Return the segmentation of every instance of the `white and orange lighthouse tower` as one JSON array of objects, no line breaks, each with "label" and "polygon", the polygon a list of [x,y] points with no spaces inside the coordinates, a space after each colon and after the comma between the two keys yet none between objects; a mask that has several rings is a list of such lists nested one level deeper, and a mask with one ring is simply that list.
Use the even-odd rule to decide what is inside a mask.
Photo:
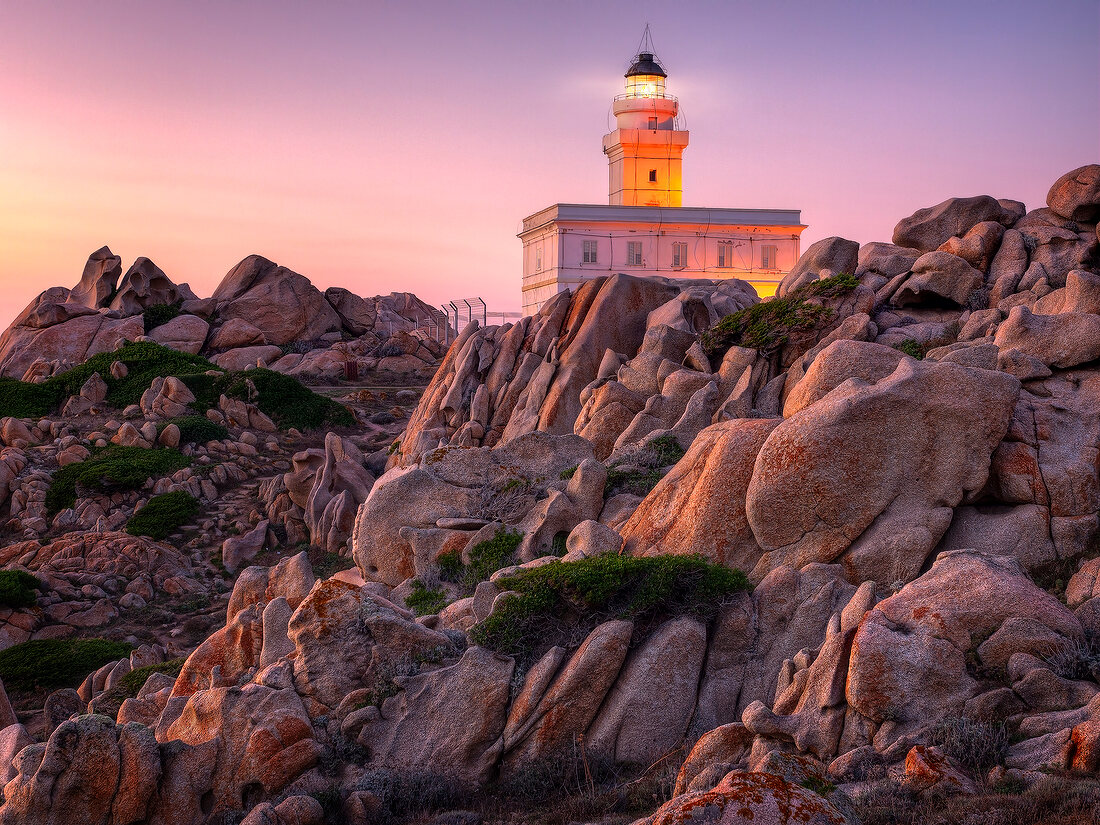
[{"label": "white and orange lighthouse tower", "polygon": [[682,157],[689,140],[689,132],[678,128],[679,105],[677,98],[665,93],[666,72],[652,53],[643,51],[639,53],[626,74],[626,92],[614,98],[613,107],[617,128],[603,137],[603,150],[609,161],[609,205],[682,207]]},{"label": "white and orange lighthouse tower", "polygon": [[522,302],[524,314],[532,314],[559,292],[611,273],[628,273],[634,276],[713,279],[736,278],[748,281],[762,297],[771,295],[799,257],[802,225],[799,210],[727,208],[683,206],[682,160],[690,134],[682,128],[679,101],[666,92],[667,73],[654,54],[647,27],[642,43],[625,76],[625,92],[614,97],[612,108],[617,127],[603,138],[603,151],[609,162],[609,204],[554,204],[525,217],[519,236],[523,246]]}]

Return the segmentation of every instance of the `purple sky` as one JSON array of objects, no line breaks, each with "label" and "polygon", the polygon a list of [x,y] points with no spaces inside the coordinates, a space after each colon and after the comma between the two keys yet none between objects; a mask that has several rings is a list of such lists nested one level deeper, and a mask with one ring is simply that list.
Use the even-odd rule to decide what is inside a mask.
[{"label": "purple sky", "polygon": [[1041,206],[1050,183],[1066,170],[1100,159],[1100,2],[1047,2],[487,3],[53,2],[0,1],[0,312],[5,320],[47,285],[75,285],[88,253],[106,243],[128,263],[146,255],[204,296],[238,260],[255,251],[301,272],[320,286],[343,285],[365,294],[411,289],[432,302],[481,294],[495,310],[519,307],[520,242],[514,237],[524,216],[554,202],[606,202],[606,162],[600,147],[611,103],[647,20],[692,134],[683,169],[686,206],[800,208],[805,223],[804,244],[835,233],[863,242],[888,239],[898,218],[951,196],[989,193]]}]

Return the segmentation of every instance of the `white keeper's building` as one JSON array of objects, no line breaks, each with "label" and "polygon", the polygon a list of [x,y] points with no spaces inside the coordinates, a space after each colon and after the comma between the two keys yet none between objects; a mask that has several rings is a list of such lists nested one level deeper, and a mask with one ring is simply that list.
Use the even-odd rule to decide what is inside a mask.
[{"label": "white keeper's building", "polygon": [[519,237],[523,244],[523,315],[533,314],[552,296],[597,276],[615,272],[683,278],[740,278],[752,283],[762,298],[773,294],[783,276],[789,272],[800,255],[800,234],[806,227],[801,223],[799,210],[682,207],[682,157],[690,133],[679,128],[678,99],[665,93],[666,72],[651,52],[641,52],[626,73],[626,93],[615,98],[613,108],[618,128],[603,138],[603,149],[609,160],[609,205],[555,204],[526,217]]}]

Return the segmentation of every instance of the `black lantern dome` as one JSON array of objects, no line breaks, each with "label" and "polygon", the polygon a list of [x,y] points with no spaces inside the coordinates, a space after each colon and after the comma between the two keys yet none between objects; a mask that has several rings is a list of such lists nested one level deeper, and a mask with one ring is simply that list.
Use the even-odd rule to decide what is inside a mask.
[{"label": "black lantern dome", "polygon": [[655,76],[667,78],[667,74],[651,52],[642,52],[637,55],[635,60],[627,72],[624,76],[628,78],[636,76]]}]

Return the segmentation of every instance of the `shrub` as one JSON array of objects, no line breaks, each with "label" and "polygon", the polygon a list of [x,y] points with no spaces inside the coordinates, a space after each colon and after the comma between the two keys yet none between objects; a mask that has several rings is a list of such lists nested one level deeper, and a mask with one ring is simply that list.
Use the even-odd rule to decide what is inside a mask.
[{"label": "shrub", "polygon": [[349,569],[354,566],[354,561],[349,557],[330,552],[317,545],[299,545],[296,552],[306,551],[314,576],[318,579],[326,579],[340,571]]},{"label": "shrub", "polygon": [[331,399],[313,392],[294,378],[266,369],[257,368],[232,375],[223,393],[230,397],[248,400],[249,389],[246,382],[251,382],[258,393],[254,403],[281,428],[314,429],[327,426],[351,426],[355,424],[354,416],[346,407]]},{"label": "shrub", "polygon": [[[0,379],[0,416],[10,415],[23,418],[41,417],[53,412],[70,396],[78,393],[81,387],[94,373],[98,373],[108,386],[106,402],[119,408],[138,402],[142,394],[157,377],[189,375],[218,368],[201,357],[178,352],[151,342],[128,342],[115,352],[98,354],[80,365],[50,378],[40,384],[26,383],[12,379]],[[110,367],[117,360],[128,366],[128,374],[120,379],[111,378]]]},{"label": "shrub", "polygon": [[524,533],[501,527],[492,538],[478,543],[468,552],[469,564],[464,564],[459,553],[455,552],[441,555],[437,560],[441,579],[460,585],[467,594],[471,594],[479,583],[487,580],[497,571],[515,563],[514,552],[522,540]]},{"label": "shrub", "polygon": [[187,444],[192,443],[199,444],[204,444],[210,441],[219,441],[228,437],[228,429],[222,425],[216,423],[201,415],[193,415],[169,419],[160,427],[160,431],[170,424],[174,424],[180,429],[180,444]]},{"label": "shrub", "polygon": [[189,493],[181,490],[154,496],[127,521],[126,530],[129,534],[149,537],[159,541],[165,538],[194,517],[200,509],[199,501]]},{"label": "shrub", "polygon": [[13,416],[19,418],[39,418],[48,414],[59,406],[64,399],[57,385],[46,383],[37,384],[24,382],[10,378],[0,378],[0,416]]},{"label": "shrub", "polygon": [[62,467],[55,472],[46,496],[47,511],[52,514],[73,505],[79,492],[108,492],[138,489],[149,479],[166,475],[190,465],[191,459],[174,449],[147,449],[136,447],[110,446],[94,453],[83,461]]},{"label": "shrub", "polygon": [[419,579],[414,579],[412,583],[412,592],[405,599],[405,605],[419,616],[436,614],[446,606],[447,598],[444,592],[438,589],[430,589]]},{"label": "shrub", "polygon": [[1003,722],[988,722],[955,717],[942,720],[930,733],[930,740],[964,768],[982,777],[994,765],[1003,763],[1009,744],[1009,738],[1006,726]]},{"label": "shrub", "polygon": [[664,474],[664,468],[677,463],[685,454],[675,437],[670,434],[654,439],[627,457],[609,466],[605,488],[605,497],[624,492],[643,497],[653,490]]},{"label": "shrub", "polygon": [[744,346],[768,355],[784,345],[792,332],[809,329],[831,317],[832,310],[820,303],[811,303],[810,299],[823,299],[842,296],[858,286],[858,279],[848,274],[842,273],[834,276],[809,283],[783,297],[775,297],[725,316],[703,334],[701,341],[704,351],[712,358],[723,356],[732,346]]},{"label": "shrub", "polygon": [[149,665],[132,670],[121,678],[117,684],[125,693],[127,697],[136,697],[150,676],[154,673],[163,673],[174,677],[179,675],[186,660],[185,658],[178,658],[163,662]]},{"label": "shrub", "polygon": [[727,596],[751,588],[745,575],[739,570],[709,563],[700,556],[661,556],[650,558],[608,555],[571,562],[555,562],[499,579],[501,589],[517,591],[471,631],[474,643],[526,659],[540,646],[548,648],[561,639],[574,637],[573,628],[589,629],[611,618],[633,620],[641,628],[667,616],[689,614],[706,621],[714,616]]},{"label": "shrub", "polygon": [[904,340],[899,343],[894,345],[893,348],[903,353],[919,360],[923,359],[925,355],[925,347],[919,341],[910,338]]},{"label": "shrub", "polygon": [[35,590],[42,590],[42,583],[32,574],[19,570],[2,570],[0,574],[0,605],[11,608],[32,607],[36,602]]},{"label": "shrub", "polygon": [[1095,680],[1100,674],[1100,651],[1091,642],[1080,640],[1066,640],[1044,658],[1059,677],[1074,680]]},{"label": "shrub", "polygon": [[181,315],[181,309],[179,304],[158,304],[146,308],[143,313],[143,318],[145,333],[147,334],[152,330]]},{"label": "shrub", "polygon": [[655,466],[662,467],[673,465],[680,461],[686,453],[674,435],[669,434],[654,439],[648,443],[647,447],[654,457]]},{"label": "shrub", "polygon": [[393,825],[417,820],[419,815],[429,812],[447,810],[471,799],[466,791],[448,775],[426,771],[421,772],[403,771],[381,767],[368,767],[359,774],[354,790],[369,792],[377,801],[377,806],[372,812],[373,820],[382,825]]},{"label": "shrub", "polygon": [[128,656],[134,647],[126,642],[114,642],[101,639],[69,639],[65,640],[34,640],[15,645],[0,652],[0,679],[9,690],[21,691],[44,690],[75,686],[90,672],[108,663]]}]

